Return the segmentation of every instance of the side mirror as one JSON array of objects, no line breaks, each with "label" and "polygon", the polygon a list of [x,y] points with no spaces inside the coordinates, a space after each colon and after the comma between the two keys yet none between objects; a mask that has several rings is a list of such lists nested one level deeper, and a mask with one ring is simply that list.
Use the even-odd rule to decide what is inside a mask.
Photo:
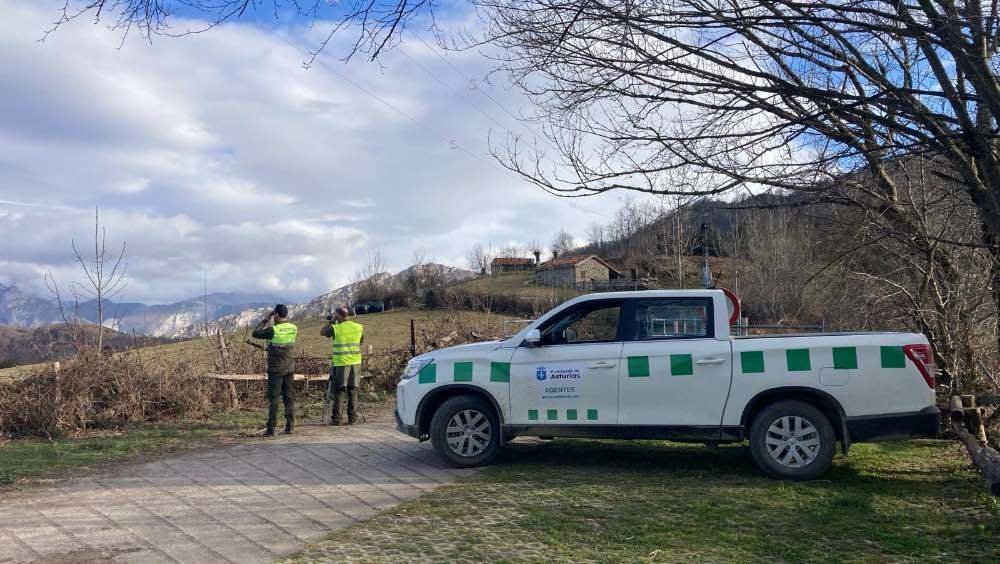
[{"label": "side mirror", "polygon": [[525,342],[528,346],[533,347],[539,346],[541,342],[541,332],[537,329],[533,329],[528,332],[525,337]]}]

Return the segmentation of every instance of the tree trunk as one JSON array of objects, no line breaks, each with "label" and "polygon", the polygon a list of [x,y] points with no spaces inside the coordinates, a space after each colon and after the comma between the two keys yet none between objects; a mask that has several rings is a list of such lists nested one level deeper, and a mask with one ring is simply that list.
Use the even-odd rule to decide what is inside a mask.
[{"label": "tree trunk", "polygon": [[977,439],[963,424],[965,416],[962,399],[957,396],[953,396],[951,402],[951,426],[958,438],[965,446],[973,462],[982,472],[986,480],[987,490],[992,496],[1000,496],[1000,452],[982,444]]}]

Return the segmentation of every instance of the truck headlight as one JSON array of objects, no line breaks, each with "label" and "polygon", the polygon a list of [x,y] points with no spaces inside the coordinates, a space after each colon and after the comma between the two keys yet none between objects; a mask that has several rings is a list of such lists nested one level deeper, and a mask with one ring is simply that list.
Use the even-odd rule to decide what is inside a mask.
[{"label": "truck headlight", "polygon": [[414,359],[409,361],[401,377],[401,380],[409,380],[418,374],[421,370],[432,362],[433,362],[433,358],[424,358],[422,359]]}]

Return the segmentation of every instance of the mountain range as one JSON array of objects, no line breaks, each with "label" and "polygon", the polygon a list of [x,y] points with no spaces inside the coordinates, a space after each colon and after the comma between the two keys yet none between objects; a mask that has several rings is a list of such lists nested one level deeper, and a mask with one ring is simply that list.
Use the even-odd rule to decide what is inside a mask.
[{"label": "mountain range", "polygon": [[[132,302],[105,303],[105,325],[126,333],[132,332],[157,337],[191,336],[198,333],[195,328],[205,325],[206,315],[209,322],[251,308],[262,307],[280,302],[280,298],[266,295],[232,292],[228,293],[214,293],[168,304],[147,304]],[[55,300],[42,298],[25,293],[16,287],[0,285],[0,326],[38,328],[63,322],[62,314]],[[67,317],[79,319],[86,322],[96,323],[98,318],[96,300],[90,300],[75,304],[69,303],[64,306]]]},{"label": "mountain range", "polygon": [[[384,273],[376,275],[379,284],[388,289],[399,288],[414,277],[424,280],[434,279],[439,285],[448,285],[462,282],[477,277],[476,273],[468,270],[432,263],[414,265],[394,274]],[[307,302],[289,305],[289,313],[291,320],[301,320],[323,316],[342,304],[350,303],[353,299],[360,283],[352,283],[313,298]],[[254,308],[249,308],[234,314],[221,317],[211,325],[213,329],[218,328],[229,330],[256,324],[267,311],[267,306]],[[191,335],[182,333],[173,336],[181,337]]]},{"label": "mountain range", "polygon": [[[121,332],[168,338],[192,337],[202,335],[208,329],[233,329],[256,323],[268,308],[283,301],[279,297],[257,294],[232,292],[210,294],[168,304],[147,305],[142,303],[124,302],[105,305],[105,325],[111,325],[109,319],[113,317],[119,321],[113,327]],[[36,328],[62,322],[62,316],[56,301],[27,294],[15,287],[0,285],[0,326]],[[439,284],[452,284],[473,278],[477,275],[470,271],[438,264],[428,263],[409,267],[395,274],[385,273],[376,275],[381,285],[387,288],[400,287],[415,276],[421,279],[433,279]],[[303,319],[322,316],[337,306],[353,300],[358,284],[352,283],[315,297],[308,301],[289,306],[292,319]],[[76,306],[70,305],[66,315],[90,322],[97,322],[96,301],[87,301]]]}]

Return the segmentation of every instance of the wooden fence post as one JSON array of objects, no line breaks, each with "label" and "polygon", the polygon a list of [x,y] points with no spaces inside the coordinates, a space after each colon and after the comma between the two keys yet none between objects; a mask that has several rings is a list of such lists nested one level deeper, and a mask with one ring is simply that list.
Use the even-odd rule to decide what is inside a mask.
[{"label": "wooden fence post", "polygon": [[219,371],[223,373],[229,373],[229,362],[230,358],[226,343],[225,338],[220,327],[216,332],[218,350],[220,358],[219,363]]},{"label": "wooden fence post", "polygon": [[54,400],[57,407],[61,402],[61,364],[58,360],[52,363],[52,369],[54,373],[55,383],[55,396]]},{"label": "wooden fence post", "polygon": [[415,320],[411,318],[410,321],[410,354],[411,358],[416,356],[416,348],[415,325]]}]

